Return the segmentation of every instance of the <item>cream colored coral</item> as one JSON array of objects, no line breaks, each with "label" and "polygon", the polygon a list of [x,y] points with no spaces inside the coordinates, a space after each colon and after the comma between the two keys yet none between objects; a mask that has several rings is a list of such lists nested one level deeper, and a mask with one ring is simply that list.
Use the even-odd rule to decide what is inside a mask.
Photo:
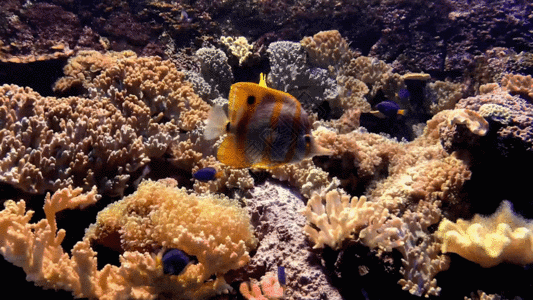
[{"label": "cream colored coral", "polygon": [[236,169],[223,164],[216,160],[214,156],[210,155],[200,160],[192,169],[192,174],[199,170],[208,167],[212,167],[217,170],[217,174],[214,180],[212,180],[205,182],[195,180],[194,185],[194,190],[197,194],[223,192],[226,189],[235,189],[246,190],[254,188],[254,180],[247,169]]},{"label": "cream colored coral", "polygon": [[349,238],[353,238],[355,232],[362,227],[367,225],[376,212],[376,206],[371,203],[366,201],[366,197],[363,196],[359,198],[355,197],[351,198],[340,190],[334,190],[326,193],[324,197],[315,192],[308,201],[306,208],[302,213],[306,216],[308,222],[304,227],[304,231],[315,244],[312,248],[321,248],[327,245],[334,249],[338,249],[343,241]]},{"label": "cream colored coral", "polygon": [[478,113],[483,117],[500,123],[504,125],[508,125],[511,121],[511,112],[509,108],[499,105],[492,103],[482,104],[479,109]]},{"label": "cream colored coral", "polygon": [[437,234],[443,240],[442,251],[445,253],[449,252],[456,253],[469,260],[477,263],[484,267],[491,267],[497,265],[502,262],[508,262],[521,265],[529,264],[533,262],[533,223],[514,213],[511,208],[511,203],[507,201],[503,201],[497,211],[491,217],[484,217],[476,214],[471,221],[467,221],[460,219],[455,223],[445,219],[441,221]]},{"label": "cream colored coral", "polygon": [[246,38],[242,36],[235,38],[231,37],[221,36],[220,40],[225,46],[229,48],[233,55],[235,55],[239,60],[239,65],[242,65],[252,54],[251,50],[253,49],[253,45],[249,44]]}]

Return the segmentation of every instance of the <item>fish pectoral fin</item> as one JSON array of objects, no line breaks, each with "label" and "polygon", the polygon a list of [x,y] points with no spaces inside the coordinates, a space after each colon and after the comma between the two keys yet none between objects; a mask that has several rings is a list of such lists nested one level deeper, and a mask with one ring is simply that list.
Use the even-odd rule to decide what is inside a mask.
[{"label": "fish pectoral fin", "polygon": [[229,121],[223,108],[219,105],[215,105],[210,111],[209,113],[204,132],[204,138],[208,140],[214,139],[220,136],[226,132],[226,126]]},{"label": "fish pectoral fin", "polygon": [[219,147],[217,153],[217,159],[224,164],[236,168],[246,168],[251,166],[246,157],[245,153],[245,149],[239,149],[237,142],[236,136],[233,134],[228,134],[227,136]]}]

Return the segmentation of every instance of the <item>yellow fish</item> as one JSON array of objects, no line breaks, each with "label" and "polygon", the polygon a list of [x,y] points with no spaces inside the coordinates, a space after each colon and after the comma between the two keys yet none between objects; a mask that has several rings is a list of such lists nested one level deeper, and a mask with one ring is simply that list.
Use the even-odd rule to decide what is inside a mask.
[{"label": "yellow fish", "polygon": [[228,134],[218,149],[217,158],[220,162],[235,168],[244,168],[251,167],[267,169],[290,163],[294,163],[306,158],[321,155],[331,155],[332,151],[318,145],[311,134],[311,125],[307,114],[303,109],[299,101],[289,94],[266,86],[265,76],[261,74],[260,83],[241,82],[233,84],[230,89],[228,110],[229,120],[221,106],[215,106],[211,111],[208,118],[204,137],[209,140],[226,133]]}]

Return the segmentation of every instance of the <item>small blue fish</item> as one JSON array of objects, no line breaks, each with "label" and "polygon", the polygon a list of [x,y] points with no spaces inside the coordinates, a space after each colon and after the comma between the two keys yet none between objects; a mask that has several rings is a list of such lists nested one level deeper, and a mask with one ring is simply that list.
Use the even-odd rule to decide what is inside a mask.
[{"label": "small blue fish", "polygon": [[173,275],[178,275],[182,273],[191,261],[187,254],[180,250],[176,249],[172,249],[164,253],[161,260],[163,267],[163,273]]},{"label": "small blue fish", "polygon": [[193,174],[193,178],[200,181],[205,182],[213,180],[220,176],[220,172],[219,172],[214,168],[210,167],[206,167],[199,170]]},{"label": "small blue fish", "polygon": [[401,110],[399,105],[395,102],[393,101],[388,100],[380,102],[376,105],[377,111],[371,111],[372,114],[374,114],[379,117],[391,117],[389,118],[395,117],[398,115],[404,115],[406,111],[402,109]]},{"label": "small blue fish", "polygon": [[278,270],[277,274],[278,278],[278,282],[283,286],[286,285],[286,277],[285,270],[283,266],[278,266]]},{"label": "small blue fish", "polygon": [[410,92],[406,89],[400,89],[398,93],[398,97],[403,100],[406,99],[408,99],[410,96]]}]

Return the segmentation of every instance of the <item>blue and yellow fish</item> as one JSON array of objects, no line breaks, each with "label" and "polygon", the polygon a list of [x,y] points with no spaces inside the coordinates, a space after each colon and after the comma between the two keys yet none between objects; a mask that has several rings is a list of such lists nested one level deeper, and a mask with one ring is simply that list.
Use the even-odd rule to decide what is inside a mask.
[{"label": "blue and yellow fish", "polygon": [[260,83],[241,82],[233,84],[230,89],[228,110],[229,120],[221,106],[215,106],[209,114],[204,135],[206,139],[213,139],[227,132],[227,136],[217,151],[217,159],[224,164],[237,168],[257,167],[267,169],[286,164],[298,162],[305,158],[321,155],[331,155],[332,151],[318,145],[311,134],[311,126],[308,116],[297,99],[287,93],[267,87],[264,75],[261,74]]},{"label": "blue and yellow fish", "polygon": [[221,176],[221,172],[212,167],[207,167],[199,170],[194,173],[193,174],[193,178],[200,181],[205,182],[213,180]]},{"label": "blue and yellow fish", "polygon": [[391,118],[400,115],[404,115],[406,111],[402,109],[401,110],[399,105],[395,102],[393,101],[388,100],[380,102],[376,105],[377,111],[371,111],[370,113],[382,118],[387,117]]}]

